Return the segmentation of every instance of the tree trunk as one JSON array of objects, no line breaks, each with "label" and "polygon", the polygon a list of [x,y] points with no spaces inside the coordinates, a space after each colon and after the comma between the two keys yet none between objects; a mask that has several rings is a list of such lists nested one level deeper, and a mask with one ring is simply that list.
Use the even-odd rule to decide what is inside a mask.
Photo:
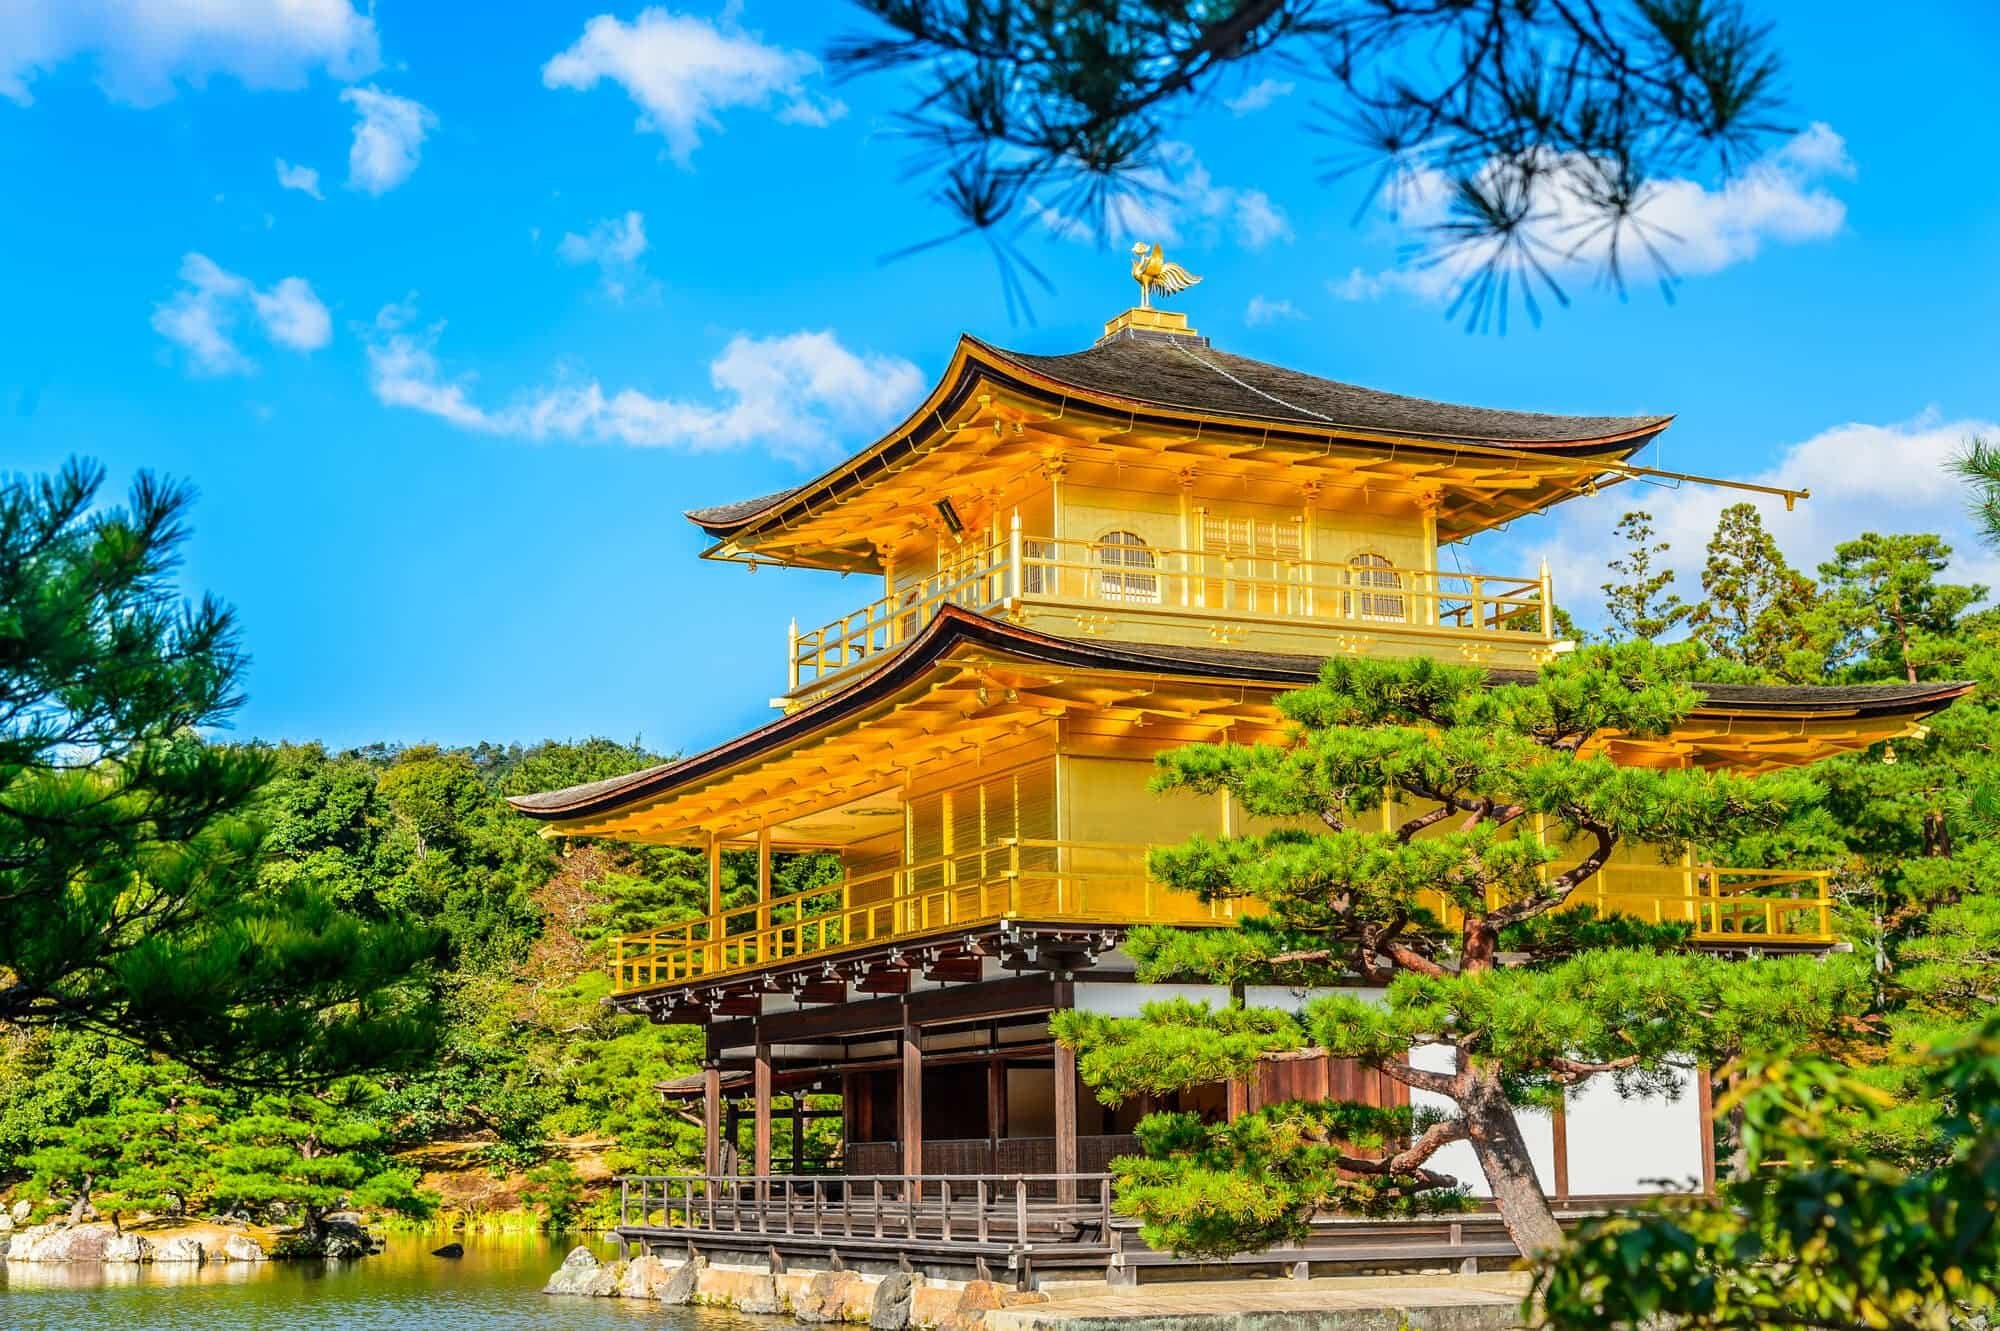
[{"label": "tree trunk", "polygon": [[1463,1092],[1457,1097],[1471,1143],[1492,1192],[1502,1223],[1521,1254],[1530,1257],[1559,1248],[1564,1235],[1541,1188],[1524,1138],[1500,1082],[1498,1070],[1474,1065],[1458,1076]]}]

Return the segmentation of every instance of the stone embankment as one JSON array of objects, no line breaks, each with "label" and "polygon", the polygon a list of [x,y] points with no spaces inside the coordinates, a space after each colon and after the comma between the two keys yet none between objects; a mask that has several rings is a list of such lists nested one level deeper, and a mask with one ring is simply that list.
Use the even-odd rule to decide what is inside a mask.
[{"label": "stone embankment", "polygon": [[10,1263],[253,1263],[292,1257],[345,1259],[363,1256],[380,1249],[380,1242],[358,1223],[358,1216],[328,1219],[316,1239],[308,1240],[300,1233],[258,1230],[248,1226],[209,1222],[169,1224],[153,1221],[123,1229],[101,1222],[70,1224],[61,1221],[23,1226],[28,1214],[24,1205],[0,1214],[0,1259]]},{"label": "stone embankment", "polygon": [[880,1331],[970,1331],[984,1324],[987,1312],[1049,1301],[1046,1294],[1013,1290],[991,1281],[945,1282],[906,1272],[879,1277],[846,1270],[774,1272],[736,1266],[712,1265],[699,1254],[679,1263],[649,1256],[603,1263],[586,1247],[577,1247],[545,1286],[544,1293],[648,1300],[669,1305],[696,1305],[726,1308],[747,1314],[788,1315],[802,1324],[862,1324]]}]

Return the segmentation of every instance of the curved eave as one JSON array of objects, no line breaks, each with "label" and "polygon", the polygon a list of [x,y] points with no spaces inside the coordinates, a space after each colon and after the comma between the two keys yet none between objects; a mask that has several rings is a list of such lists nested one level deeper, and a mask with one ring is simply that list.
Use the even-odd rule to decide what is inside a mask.
[{"label": "curved eave", "polygon": [[1555,441],[1462,434],[1431,434],[1302,422],[1287,416],[1228,413],[1165,404],[1072,383],[1015,360],[1004,351],[963,333],[945,372],[919,407],[891,432],[822,475],[794,489],[734,504],[687,511],[684,515],[720,542],[786,523],[840,497],[842,493],[890,469],[904,457],[923,450],[926,442],[945,429],[986,378],[1059,410],[1072,406],[1091,407],[1141,424],[1176,426],[1196,422],[1253,432],[1271,444],[1296,443],[1302,449],[1322,449],[1331,441],[1444,454],[1471,447],[1490,447],[1555,458],[1628,457],[1669,426],[1674,416],[1636,418],[1640,423],[1622,432]]},{"label": "curved eave", "polygon": [[[874,704],[891,701],[962,645],[993,649],[1025,662],[1062,668],[1125,671],[1183,679],[1244,681],[1286,688],[1302,686],[1318,679],[1319,658],[1238,650],[1099,643],[1057,638],[946,604],[924,631],[855,683],[757,729],[686,759],[590,784],[508,799],[517,812],[546,823],[567,823],[604,816],[661,797],[752,762],[773,751],[804,742]],[[1973,691],[1973,683],[1956,681],[1931,684],[1822,688],[1709,685],[1691,717],[1710,720],[1811,722],[1889,717],[1920,718]],[[1528,672],[1494,671],[1496,682],[1532,679]]]}]

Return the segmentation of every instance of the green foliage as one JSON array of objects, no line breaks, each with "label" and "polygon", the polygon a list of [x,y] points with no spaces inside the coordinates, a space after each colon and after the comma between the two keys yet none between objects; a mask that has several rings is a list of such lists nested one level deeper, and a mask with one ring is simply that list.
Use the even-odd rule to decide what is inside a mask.
[{"label": "green foliage", "polygon": [[1889,1098],[1836,1063],[1780,1059],[1763,1063],[1738,1096],[1750,1169],[1719,1199],[1685,1201],[1628,1216],[1585,1222],[1566,1251],[1539,1275],[1531,1303],[1544,1326],[1575,1329],[1672,1325],[1693,1328],[1823,1328],[1827,1331],[1944,1331],[1947,1327],[1983,1325],[2000,1297],[2000,1018],[1988,1017],[1981,1030],[1913,1059],[1913,1080],[1927,1100],[1946,1107],[1938,1126],[1943,1149],[1935,1163],[1913,1169],[1845,1152],[1850,1120],[1884,1113]]},{"label": "green foliage", "polygon": [[140,475],[126,507],[98,507],[102,471],[75,463],[53,477],[0,482],[0,902],[0,967],[10,979],[0,994],[0,1022],[112,1032],[224,1079],[298,1085],[357,1068],[407,1065],[428,1050],[432,1030],[420,995],[432,940],[422,927],[387,927],[352,913],[307,882],[262,888],[256,872],[263,830],[251,812],[273,766],[264,753],[206,743],[198,732],[223,722],[237,705],[241,657],[232,613],[213,600],[182,606],[173,583],[192,491]]},{"label": "green foliage", "polygon": [[394,1166],[383,1152],[389,1136],[369,1112],[377,1090],[360,1079],[346,1079],[317,1094],[288,1093],[257,1096],[243,1112],[230,1116],[218,1129],[219,1146],[210,1157],[209,1194],[217,1207],[301,1220],[306,1234],[315,1234],[325,1213],[345,1207],[416,1217],[428,1213],[432,1201],[417,1189],[418,1171]]},{"label": "green foliage", "polygon": [[1184,998],[1146,1004],[1139,1019],[1116,1018],[1072,1008],[1053,1015],[1050,1028],[1057,1039],[1079,1049],[1078,1072],[1104,1103],[1113,1106],[1134,1095],[1155,1095],[1248,1074],[1262,1053],[1298,1048],[1304,1042],[1297,1022],[1282,1012],[1233,1006],[1218,1009]]},{"label": "green foliage", "polygon": [[1718,657],[1738,662],[1773,677],[1798,681],[1819,679],[1826,663],[1826,629],[1818,616],[1819,593],[1810,580],[1789,565],[1766,529],[1755,505],[1745,502],[1724,509],[1707,550],[1702,579],[1703,598],[1688,619],[1693,638]]},{"label": "green foliage", "polygon": [[1830,623],[1828,664],[1863,679],[1900,675],[1911,682],[1962,662],[1966,649],[1956,638],[1959,617],[1988,593],[1984,586],[1938,583],[1935,578],[1948,567],[1952,549],[1934,534],[1882,535],[1871,532],[1836,546],[1833,559],[1819,566]]},{"label": "green foliage", "polygon": [[572,1229],[583,1206],[585,1195],[580,1174],[567,1159],[555,1159],[529,1172],[528,1177],[532,1186],[522,1192],[522,1201],[541,1210],[544,1229],[556,1232]]},{"label": "green foliage", "polygon": [[1672,568],[1655,562],[1672,548],[1666,541],[1654,543],[1651,514],[1641,511],[1624,513],[1614,529],[1627,542],[1627,551],[1607,565],[1615,580],[1602,584],[1606,611],[1614,626],[1613,638],[1658,640],[1692,615],[1694,608],[1681,601],[1671,589],[1676,576]]},{"label": "green foliage", "polygon": [[[1407,1108],[1390,1109],[1336,1102],[1287,1102],[1223,1123],[1211,1123],[1192,1113],[1153,1113],[1141,1120],[1136,1129],[1142,1155],[1115,1161],[1117,1211],[1141,1218],[1141,1236],[1153,1247],[1210,1258],[1302,1241],[1315,1214],[1326,1212],[1372,1216],[1408,1215],[1460,1210],[1471,1204],[1461,1190],[1387,1167],[1387,1158],[1402,1150],[1425,1125]],[[1365,1167],[1381,1163],[1380,1173]]]},{"label": "green foliage", "polygon": [[[1385,1158],[1344,1151],[1283,1153],[1296,1175],[1282,1181],[1244,1144],[1164,1135],[1127,1168],[1124,1199],[1163,1239],[1204,1253],[1263,1244],[1300,1222],[1290,1201],[1318,1196],[1359,1205],[1376,1193],[1408,1200],[1455,1185],[1425,1162],[1451,1141],[1470,1141],[1517,1245],[1535,1252],[1561,1236],[1537,1184],[1512,1110],[1551,1104],[1587,1077],[1611,1073],[1627,1091],[1669,1091],[1694,1062],[1725,1064],[1743,1052],[1826,1038],[1866,1009],[1873,992],[1864,968],[1841,961],[1732,963],[1680,951],[1689,930],[1563,912],[1622,845],[1650,846],[1664,856],[1784,828],[1823,793],[1807,776],[1619,766],[1595,744],[1609,732],[1638,739],[1668,734],[1697,704],[1696,682],[1739,679],[1751,668],[1694,646],[1633,642],[1584,648],[1551,661],[1533,682],[1493,686],[1479,669],[1427,661],[1328,660],[1317,683],[1278,700],[1294,731],[1287,745],[1197,745],[1160,756],[1154,789],[1226,794],[1268,829],[1154,849],[1152,873],[1205,899],[1252,898],[1264,912],[1231,936],[1140,931],[1135,952],[1146,976],[1205,976],[1233,986],[1309,969],[1316,979],[1387,985],[1381,1001],[1344,987],[1312,1001],[1299,1021],[1278,1012],[1159,1003],[1132,1020],[1069,1013],[1055,1023],[1056,1037],[1078,1049],[1080,1074],[1109,1103],[1247,1075],[1261,1055],[1311,1046],[1452,1102],[1457,1112]],[[1448,1052],[1446,1070],[1410,1066],[1409,1050],[1429,1044]]]}]

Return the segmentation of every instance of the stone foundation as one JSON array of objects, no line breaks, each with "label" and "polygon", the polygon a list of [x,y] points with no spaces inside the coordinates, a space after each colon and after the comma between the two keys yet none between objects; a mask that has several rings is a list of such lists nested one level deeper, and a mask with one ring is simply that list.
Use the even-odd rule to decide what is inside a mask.
[{"label": "stone foundation", "polygon": [[651,1256],[602,1263],[584,1246],[572,1250],[543,1293],[591,1297],[620,1297],[674,1304],[697,1304],[751,1314],[786,1315],[807,1325],[865,1325],[880,1331],[973,1331],[983,1325],[987,1311],[1047,1302],[1047,1294],[1012,1290],[990,1281],[954,1282],[933,1280],[918,1274],[893,1274],[881,1278],[847,1270],[802,1270],[777,1273],[748,1266],[712,1264],[699,1255],[679,1264]]}]

